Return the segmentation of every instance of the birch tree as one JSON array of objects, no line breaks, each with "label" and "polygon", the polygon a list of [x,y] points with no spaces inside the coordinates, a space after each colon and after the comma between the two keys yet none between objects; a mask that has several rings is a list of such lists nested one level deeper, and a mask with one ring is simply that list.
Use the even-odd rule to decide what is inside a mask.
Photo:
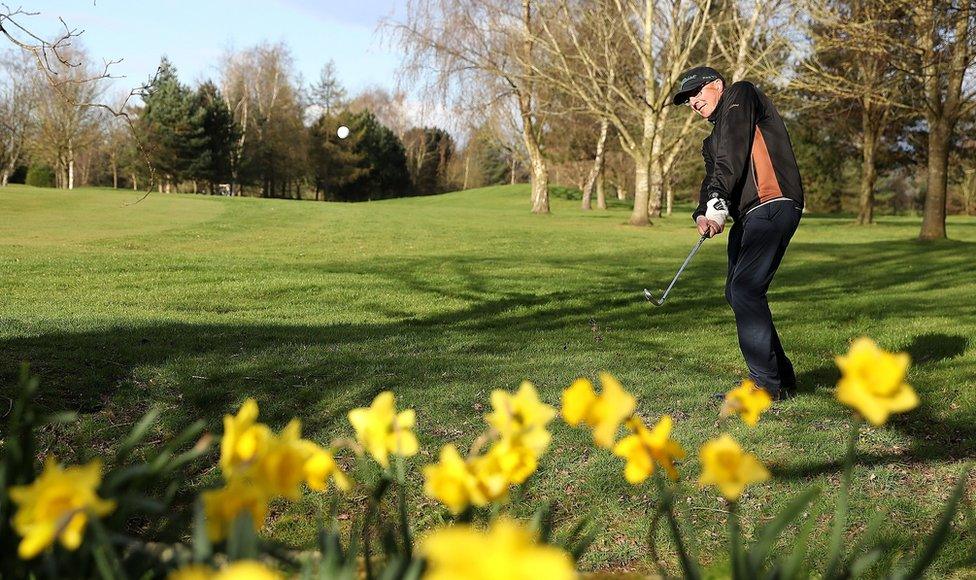
[{"label": "birch tree", "polygon": [[594,114],[609,121],[616,133],[622,148],[635,163],[634,207],[629,222],[633,225],[648,225],[650,216],[660,215],[667,161],[691,129],[691,116],[675,131],[665,131],[672,109],[669,96],[682,71],[690,67],[692,51],[703,40],[710,0],[598,0],[585,2],[554,0],[542,16],[536,43],[546,66],[527,61],[537,78],[573,95],[587,105]]},{"label": "birch tree", "polygon": [[27,151],[28,142],[33,129],[33,116],[35,111],[37,98],[35,86],[31,81],[31,73],[28,61],[20,55],[8,52],[0,68],[4,76],[0,77],[0,187],[6,186],[10,176],[25,156]]},{"label": "birch tree", "polygon": [[517,3],[510,0],[410,0],[404,22],[390,24],[391,28],[405,54],[404,71],[407,78],[426,81],[429,91],[448,101],[476,101],[486,109],[501,100],[511,100],[517,109],[521,139],[528,158],[531,181],[531,210],[535,213],[549,213],[548,169],[544,155],[544,120],[541,115],[536,80],[532,72],[536,56],[537,29],[545,19],[539,17],[537,1],[523,0]]}]

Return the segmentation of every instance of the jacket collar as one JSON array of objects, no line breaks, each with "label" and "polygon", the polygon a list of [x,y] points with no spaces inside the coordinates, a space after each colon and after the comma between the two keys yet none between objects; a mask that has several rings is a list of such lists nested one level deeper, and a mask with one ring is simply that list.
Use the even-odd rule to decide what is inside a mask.
[{"label": "jacket collar", "polygon": [[717,122],[720,112],[725,96],[725,91],[724,89],[722,94],[713,112],[707,119],[713,125]]}]

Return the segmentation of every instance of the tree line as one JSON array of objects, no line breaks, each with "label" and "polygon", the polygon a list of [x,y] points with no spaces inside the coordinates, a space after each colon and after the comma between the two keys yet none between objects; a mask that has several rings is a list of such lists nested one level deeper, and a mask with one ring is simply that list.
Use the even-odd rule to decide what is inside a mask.
[{"label": "tree line", "polygon": [[589,209],[594,191],[603,206],[601,188],[607,181],[633,199],[630,224],[643,225],[671,210],[675,200],[695,198],[703,169],[698,150],[710,127],[686,109],[670,106],[669,97],[683,70],[706,63],[722,71],[728,81],[750,80],[770,94],[789,124],[812,210],[855,212],[859,223],[872,223],[875,209],[922,212],[924,239],[944,237],[947,211],[976,213],[976,9],[972,3],[937,0],[437,0],[410,0],[403,21],[386,23],[406,54],[405,71],[433,94],[473,111],[492,106],[512,118],[530,171],[532,212],[548,212],[548,183],[572,180],[582,188],[582,208]]},{"label": "tree line", "polygon": [[[355,200],[428,193],[525,180],[531,182],[530,210],[549,212],[550,183],[574,186],[583,209],[604,208],[613,198],[631,207],[630,224],[645,225],[696,197],[702,172],[699,143],[711,128],[686,109],[671,106],[668,99],[682,71],[704,62],[724,72],[729,82],[748,79],[770,94],[787,122],[803,176],[810,210],[855,213],[858,223],[871,224],[877,211],[922,213],[922,239],[944,237],[947,212],[976,213],[976,11],[971,2],[867,0],[410,0],[402,20],[385,22],[384,31],[401,46],[403,80],[453,119],[451,130],[413,125],[405,94],[372,88],[349,98],[329,63],[311,85],[298,81],[287,45],[264,44],[223,56],[217,78],[192,88],[181,83],[172,65],[164,60],[155,79],[129,109],[132,129],[89,108],[70,111],[49,92],[23,81],[23,65],[10,58],[0,100],[0,170],[3,180],[32,178],[70,189],[76,182],[138,187],[153,176],[156,189],[332,200]],[[77,83],[77,100],[96,99],[105,89],[100,83]],[[354,130],[345,142],[334,135],[340,124]],[[61,76],[86,75],[76,67]]]},{"label": "tree line", "polygon": [[[78,40],[51,64],[60,80],[54,90],[28,56],[10,52],[4,62],[0,96],[0,180],[71,189],[84,185],[141,188],[152,187],[160,192],[183,192],[341,201],[355,201],[434,193],[509,181],[510,153],[477,134],[460,149],[454,137],[441,127],[411,126],[404,95],[375,87],[350,98],[336,77],[334,63],[326,63],[318,80],[304,87],[297,79],[288,47],[282,44],[263,44],[225,56],[219,77],[191,87],[181,81],[173,64],[164,56],[153,79],[138,92],[139,99],[117,104],[122,116],[88,105],[106,97],[107,81],[92,70]],[[336,136],[340,125],[351,129],[347,139]]]}]

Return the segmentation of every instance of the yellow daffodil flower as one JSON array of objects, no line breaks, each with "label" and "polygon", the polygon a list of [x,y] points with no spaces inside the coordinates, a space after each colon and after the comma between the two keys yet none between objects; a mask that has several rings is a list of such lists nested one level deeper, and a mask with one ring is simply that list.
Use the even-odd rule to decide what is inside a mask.
[{"label": "yellow daffodil flower", "polygon": [[240,479],[233,479],[224,487],[216,490],[203,492],[201,496],[203,503],[208,536],[211,541],[218,542],[226,538],[234,521],[241,512],[248,511],[251,517],[255,531],[260,530],[264,523],[268,508],[268,498],[264,490],[250,482]]},{"label": "yellow daffodil flower", "polygon": [[720,437],[706,442],[700,450],[700,457],[703,469],[699,482],[702,486],[714,484],[728,501],[736,501],[746,486],[751,484],[769,479],[771,474],[754,455],[746,452],[726,433]]},{"label": "yellow daffodil flower", "polygon": [[389,454],[393,454],[408,457],[417,453],[419,446],[416,436],[412,431],[415,421],[415,413],[411,408],[397,414],[395,407],[395,400],[392,392],[386,391],[379,394],[368,408],[357,408],[349,412],[348,418],[356,433],[358,440],[384,469],[389,466]]},{"label": "yellow daffodil flower", "polygon": [[534,534],[513,521],[503,518],[494,522],[490,530],[482,531],[469,525],[459,525],[436,529],[423,538],[419,546],[420,553],[427,559],[428,565],[424,578],[428,580],[454,580],[460,578],[471,580],[568,580],[576,577],[573,561],[567,553],[556,547],[536,543]]},{"label": "yellow daffodil flower", "polygon": [[722,408],[719,415],[725,417],[735,414],[739,415],[744,423],[754,428],[758,422],[760,415],[772,405],[772,399],[768,392],[758,387],[752,380],[746,379],[741,385],[726,394]]},{"label": "yellow daffodil flower", "polygon": [[242,560],[233,563],[224,568],[212,577],[212,580],[283,580],[285,576],[261,563],[253,560]]},{"label": "yellow daffodil flower", "polygon": [[323,492],[328,490],[328,479],[331,478],[338,489],[347,493],[352,487],[352,482],[340,468],[331,452],[320,447],[310,442],[305,442],[310,448],[309,457],[303,467],[305,480],[311,490]]},{"label": "yellow daffodil flower", "polygon": [[578,379],[564,391],[562,401],[562,413],[565,421],[572,426],[578,426],[581,422],[589,425],[593,430],[594,441],[599,446],[608,449],[612,448],[617,430],[622,422],[633,414],[636,404],[635,398],[624,390],[620,383],[608,373],[600,373],[600,379],[603,389],[602,393],[597,397],[591,382],[584,378]]},{"label": "yellow daffodil flower", "polygon": [[653,473],[654,463],[658,463],[672,479],[677,479],[678,475],[673,461],[685,458],[685,453],[682,447],[670,438],[672,420],[670,416],[664,414],[653,429],[649,430],[640,418],[635,416],[627,422],[633,433],[623,438],[615,445],[613,452],[627,461],[624,474],[627,481],[632,484],[637,484],[642,482]]},{"label": "yellow daffodil flower", "polygon": [[518,439],[502,439],[494,444],[486,455],[496,463],[497,467],[510,484],[520,484],[525,482],[536,470],[538,466],[538,457],[532,448],[522,444]]},{"label": "yellow daffodil flower", "polygon": [[208,566],[201,564],[189,564],[178,569],[167,575],[167,580],[212,580],[215,574],[214,570]]},{"label": "yellow daffodil flower", "polygon": [[266,453],[272,442],[273,436],[271,431],[266,425],[256,422],[259,411],[258,406],[254,399],[249,398],[244,403],[236,416],[224,415],[224,434],[221,441],[221,452],[220,465],[225,477],[230,478],[246,472]]},{"label": "yellow daffodil flower", "polygon": [[515,395],[503,390],[494,390],[491,395],[493,411],[486,416],[486,421],[499,432],[502,438],[517,439],[519,444],[528,447],[536,457],[544,452],[550,441],[551,437],[545,427],[557,413],[554,408],[540,401],[535,386],[531,382],[525,381],[521,384],[519,391]]},{"label": "yellow daffodil flower", "polygon": [[18,547],[18,556],[23,559],[31,559],[52,545],[58,539],[67,550],[75,550],[80,546],[89,517],[103,517],[114,511],[117,502],[100,498],[97,494],[97,489],[101,482],[102,461],[94,460],[85,465],[62,468],[53,457],[48,456],[42,472],[30,485],[9,487],[10,499],[18,506],[12,520],[13,529],[23,538]]},{"label": "yellow daffodil flower", "polygon": [[914,390],[904,381],[910,362],[908,353],[891,353],[880,349],[874,341],[868,338],[860,338],[853,343],[847,355],[837,357],[835,361],[843,374],[837,385],[836,396],[839,401],[854,408],[867,420],[875,426],[880,426],[886,422],[890,414],[903,412],[919,406],[919,400]]},{"label": "yellow daffodil flower", "polygon": [[481,505],[487,504],[487,499],[479,488],[478,482],[468,462],[462,458],[454,445],[448,444],[441,448],[439,463],[426,466],[423,470],[425,478],[425,492],[428,496],[445,504],[452,513],[459,514],[472,504]]}]

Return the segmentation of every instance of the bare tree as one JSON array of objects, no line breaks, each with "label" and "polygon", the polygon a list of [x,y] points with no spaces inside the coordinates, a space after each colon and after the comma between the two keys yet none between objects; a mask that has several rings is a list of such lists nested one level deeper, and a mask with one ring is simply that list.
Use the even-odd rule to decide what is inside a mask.
[{"label": "bare tree", "polygon": [[[106,60],[98,69],[89,62],[73,59],[85,54],[74,46],[83,32],[69,27],[63,19],[59,19],[64,30],[52,41],[45,40],[32,31],[23,21],[40,13],[26,11],[21,8],[13,9],[6,4],[0,3],[0,35],[29,56],[36,66],[36,71],[46,82],[44,89],[38,93],[39,103],[37,110],[43,112],[45,103],[51,106],[51,100],[41,97],[54,95],[63,102],[62,112],[66,112],[69,106],[82,111],[100,109],[124,120],[134,138],[139,152],[148,169],[149,177],[149,186],[141,200],[148,196],[155,180],[155,170],[147,152],[147,145],[139,139],[128,111],[129,101],[134,97],[142,95],[152,80],[131,90],[118,109],[93,99],[102,92],[98,86],[104,80],[113,78],[109,71],[119,60]],[[69,145],[66,157],[68,169],[65,181],[69,186],[73,186],[73,145]],[[75,115],[68,113],[61,120],[61,125],[72,125],[68,118]],[[83,127],[85,123],[79,123],[77,127]],[[87,117],[83,113],[80,118]]]},{"label": "bare tree", "polygon": [[523,146],[528,158],[532,185],[532,212],[549,213],[548,168],[544,157],[543,120],[540,116],[537,87],[529,65],[535,57],[535,41],[540,20],[536,13],[536,3],[531,0],[523,0],[517,4],[508,0],[410,0],[405,22],[389,24],[405,53],[404,72],[406,78],[426,80],[429,91],[448,101],[478,100],[482,107],[489,107],[498,100],[511,99],[516,103]]},{"label": "bare tree", "polygon": [[353,112],[360,112],[364,110],[370,110],[380,123],[389,128],[402,140],[407,130],[415,124],[408,106],[406,93],[399,91],[390,91],[381,87],[370,87],[362,91],[349,101],[346,108]]},{"label": "bare tree", "polygon": [[336,75],[335,63],[331,60],[322,67],[318,81],[309,87],[309,101],[321,109],[322,114],[329,116],[341,109],[345,103],[346,91],[341,85]]},{"label": "bare tree", "polygon": [[897,114],[908,109],[892,49],[892,40],[904,32],[902,22],[907,15],[901,7],[885,0],[807,0],[804,6],[809,18],[803,30],[810,41],[811,54],[802,61],[799,73],[790,81],[790,87],[804,98],[797,104],[822,114],[842,114],[845,109],[852,110],[857,121],[848,126],[855,142],[862,154],[859,193],[859,211],[857,221],[860,225],[872,223],[877,172],[877,158],[882,136]]},{"label": "bare tree", "polygon": [[676,131],[666,129],[671,110],[669,95],[681,72],[689,67],[691,56],[703,39],[711,0],[596,0],[592,1],[554,0],[542,18],[537,40],[544,65],[528,62],[536,76],[561,90],[574,94],[598,116],[608,119],[615,129],[623,150],[633,158],[635,166],[635,202],[630,221],[632,225],[648,225],[650,215],[660,215],[665,174],[684,138],[692,129],[692,119],[689,115]]},{"label": "bare tree", "polygon": [[104,90],[101,80],[86,64],[88,55],[75,42],[72,47],[62,49],[60,53],[70,65],[59,60],[52,62],[51,66],[61,84],[57,90],[49,90],[47,79],[43,76],[33,75],[34,90],[38,96],[36,111],[38,138],[33,141],[34,153],[54,169],[58,188],[75,189],[76,158],[79,151],[92,143],[97,136],[100,111],[93,107],[78,106],[78,103],[94,103]]},{"label": "bare tree", "polygon": [[911,58],[905,68],[921,88],[923,110],[928,128],[927,186],[920,239],[928,240],[946,237],[946,215],[948,168],[951,141],[958,121],[971,113],[976,106],[976,9],[971,1],[949,2],[935,0],[901,1],[909,15],[913,33],[906,44],[903,38],[896,54]]},{"label": "bare tree", "polygon": [[33,116],[36,105],[37,97],[34,84],[30,82],[31,77],[30,62],[20,54],[7,53],[0,68],[4,73],[0,86],[0,187],[6,186],[11,175],[25,155],[29,137],[33,127]]}]

